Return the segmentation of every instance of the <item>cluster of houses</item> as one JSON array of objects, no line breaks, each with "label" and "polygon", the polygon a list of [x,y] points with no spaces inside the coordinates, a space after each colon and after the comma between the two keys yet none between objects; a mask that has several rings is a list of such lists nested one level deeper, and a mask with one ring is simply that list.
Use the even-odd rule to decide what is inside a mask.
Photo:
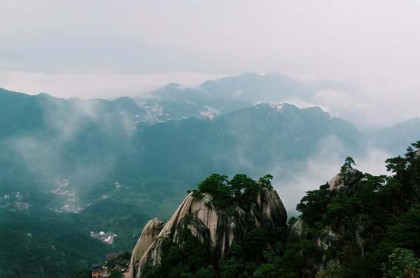
[{"label": "cluster of houses", "polygon": [[129,277],[129,266],[131,255],[128,251],[124,252],[111,253],[106,255],[106,260],[105,264],[96,264],[92,265],[91,272],[91,278],[106,278],[110,276],[113,271],[117,271],[122,273],[123,277]]},{"label": "cluster of houses", "polygon": [[93,238],[101,241],[106,244],[112,245],[114,243],[114,239],[117,235],[115,233],[109,232],[104,233],[106,232],[101,231],[97,233],[98,232],[91,231],[90,234],[91,238]]},{"label": "cluster of houses", "polygon": [[19,192],[14,192],[9,194],[5,194],[0,200],[0,208],[6,208],[13,211],[17,211],[15,210],[22,211],[26,210],[30,207],[30,203],[24,201],[22,194]]},{"label": "cluster of houses", "polygon": [[62,178],[64,179],[58,179],[56,182],[56,186],[52,190],[47,192],[48,193],[53,194],[60,198],[62,201],[62,205],[60,208],[56,208],[55,211],[61,213],[78,213],[82,211],[83,209],[79,206],[79,202],[75,192],[71,190],[70,185],[71,184],[69,179],[68,179]]}]

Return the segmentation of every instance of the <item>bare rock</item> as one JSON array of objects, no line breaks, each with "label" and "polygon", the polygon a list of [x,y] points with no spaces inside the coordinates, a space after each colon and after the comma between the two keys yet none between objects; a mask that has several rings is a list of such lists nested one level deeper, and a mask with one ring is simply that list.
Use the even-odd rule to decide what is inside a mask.
[{"label": "bare rock", "polygon": [[290,242],[300,240],[306,237],[305,224],[303,220],[302,219],[298,219],[290,228],[288,234],[288,242]]},{"label": "bare rock", "polygon": [[139,239],[132,252],[132,256],[130,262],[129,277],[133,277],[138,271],[138,264],[141,258],[155,240],[161,231],[163,227],[163,222],[155,218],[147,223],[144,228]]},{"label": "bare rock", "polygon": [[359,171],[356,169],[352,169],[345,173],[344,175],[340,173],[338,174],[334,177],[328,182],[330,192],[331,191],[338,190],[342,190],[349,191],[355,187],[360,182],[363,177],[363,173]]},{"label": "bare rock", "polygon": [[[244,210],[237,206],[232,206],[229,213],[223,209],[216,208],[210,204],[212,199],[211,195],[205,194],[202,199],[194,199],[191,193],[186,197],[149,247],[139,259],[139,251],[135,257],[133,251],[132,265],[139,267],[134,267],[130,277],[141,277],[143,269],[147,266],[155,266],[160,264],[163,255],[162,244],[165,239],[169,239],[175,244],[179,246],[183,245],[181,234],[184,229],[188,229],[190,233],[202,243],[210,247],[212,252],[221,258],[224,257],[229,248],[235,240],[243,237],[247,230],[247,224],[249,220],[249,215],[255,219],[250,220],[258,227],[272,228],[286,225],[287,217],[286,211],[276,191],[267,189],[262,189],[251,206],[248,216]],[[142,246],[146,246],[150,241],[143,245],[142,241],[143,233],[137,245]]]}]

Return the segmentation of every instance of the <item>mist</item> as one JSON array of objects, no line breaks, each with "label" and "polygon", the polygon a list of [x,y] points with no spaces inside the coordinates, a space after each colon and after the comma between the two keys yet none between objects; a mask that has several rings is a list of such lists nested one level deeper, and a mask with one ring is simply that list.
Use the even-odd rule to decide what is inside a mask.
[{"label": "mist", "polygon": [[42,92],[65,98],[78,97],[86,99],[95,97],[110,98],[125,95],[142,95],[169,82],[177,82],[186,85],[194,85],[211,78],[249,72],[267,73],[278,72],[300,80],[312,81],[327,80],[342,81],[358,86],[360,90],[350,92],[322,91],[317,94],[314,104],[328,108],[334,115],[350,118],[357,124],[383,126],[420,115],[415,104],[419,101],[420,82],[418,78],[420,53],[420,38],[418,34],[420,5],[418,1],[406,0],[396,2],[391,0],[294,2],[287,0],[277,1],[271,0],[260,3],[253,1],[200,1],[180,0],[169,3],[160,1],[130,1],[119,3],[111,1],[37,1],[29,3],[20,1],[0,1],[0,14],[3,23],[0,27],[2,42],[0,49],[0,87],[34,94]]},{"label": "mist", "polygon": [[195,86],[207,80],[219,77],[221,75],[196,72],[170,72],[135,74],[125,74],[114,72],[82,73],[52,73],[36,72],[14,71],[0,70],[0,87],[29,94],[47,93],[56,97],[68,99],[69,98],[90,99],[94,98],[113,99],[123,96],[140,97],[145,98],[150,97],[151,92],[169,83],[180,83],[189,86]]},{"label": "mist", "polygon": [[335,137],[326,137],[317,146],[315,154],[310,157],[301,165],[301,169],[293,173],[290,178],[282,180],[281,175],[275,175],[282,170],[275,166],[271,171],[275,177],[273,181],[273,185],[278,192],[286,208],[290,212],[295,213],[297,205],[305,194],[305,192],[317,189],[328,182],[339,173],[346,157],[351,156],[355,161],[355,168],[364,173],[368,173],[374,175],[385,175],[389,174],[386,169],[385,160],[393,156],[380,148],[369,147],[363,152],[352,153],[346,152],[343,143]]},{"label": "mist", "polygon": [[[414,257],[417,227],[411,223],[416,217],[417,188],[405,176],[418,176],[418,169],[409,166],[403,177],[388,178],[383,191],[370,187],[348,200],[339,195],[327,209],[335,218],[326,219],[311,203],[299,222],[286,222],[286,218],[299,215],[296,207],[308,191],[319,189],[338,174],[347,157],[353,157],[357,170],[374,175],[388,175],[385,160],[402,154],[409,144],[420,139],[420,16],[420,0],[333,0],[311,1],[281,0],[170,0],[71,0],[0,0],[0,233],[4,242],[0,248],[0,276],[78,276],[97,272],[135,275],[152,274],[238,276],[315,275],[367,273],[378,275],[393,270],[394,256]],[[271,182],[276,192],[256,192],[257,187],[240,178],[241,197],[236,190],[212,189],[206,177],[214,173],[230,176],[243,173],[256,181],[268,174],[273,176]],[[196,187],[209,194],[198,205]],[[369,200],[366,206],[350,211],[346,207]],[[415,165],[414,153],[409,151],[410,158],[400,162]],[[208,213],[191,213],[203,205],[209,208]],[[402,184],[396,199],[393,193],[395,182]],[[400,266],[410,273],[413,263]],[[174,252],[165,257],[165,246]],[[231,193],[230,204],[222,199]],[[165,236],[153,239],[158,231]],[[258,193],[257,201],[248,203]],[[167,221],[164,228],[159,219]]]},{"label": "mist", "polygon": [[30,116],[38,119],[43,127],[39,130],[19,132],[2,141],[2,147],[8,149],[11,156],[8,160],[15,161],[16,174],[31,177],[31,187],[26,190],[49,194],[59,201],[54,201],[53,209],[61,212],[66,205],[66,212],[78,212],[89,202],[100,197],[90,193],[112,187],[116,181],[115,174],[119,159],[127,152],[132,152],[132,137],[135,130],[133,119],[122,109],[107,110],[108,102],[100,101],[61,100],[48,96],[38,96],[37,98],[42,100],[42,114],[40,119],[36,114]]}]

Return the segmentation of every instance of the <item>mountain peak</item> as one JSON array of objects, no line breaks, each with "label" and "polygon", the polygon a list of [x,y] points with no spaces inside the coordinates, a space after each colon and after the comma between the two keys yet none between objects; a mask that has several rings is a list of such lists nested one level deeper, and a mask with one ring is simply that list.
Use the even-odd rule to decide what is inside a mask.
[{"label": "mountain peak", "polygon": [[[268,176],[261,178],[259,182],[254,181],[242,175],[237,175],[230,181],[232,188],[219,181],[225,177],[213,174],[199,185],[199,189],[189,193],[152,243],[150,239],[150,230],[155,230],[151,227],[156,223],[161,224],[158,220],[152,221],[147,224],[133,252],[137,257],[132,257],[130,269],[131,277],[141,277],[148,268],[159,266],[164,263],[162,259],[168,251],[167,247],[168,243],[182,249],[192,241],[202,245],[208,248],[207,253],[212,254],[219,258],[223,258],[233,243],[241,241],[255,226],[269,231],[286,226],[287,214],[282,202],[276,191],[272,188],[267,179]],[[226,194],[226,190],[233,194],[222,198],[233,198],[231,202],[220,203],[222,191]],[[147,250],[139,259],[136,250],[147,246]],[[249,183],[240,190],[237,186],[243,186],[244,182]],[[206,191],[210,186],[212,192]],[[215,190],[213,189],[218,187],[221,191]],[[243,204],[240,202],[244,200],[248,200]],[[255,193],[255,186],[259,188]]]},{"label": "mountain peak", "polygon": [[288,103],[260,103],[256,105],[255,104],[254,109],[266,108],[267,109],[281,111],[293,111],[298,110],[300,109],[296,106]]},{"label": "mountain peak", "polygon": [[169,83],[164,87],[181,87],[181,84],[172,82],[170,83]]}]

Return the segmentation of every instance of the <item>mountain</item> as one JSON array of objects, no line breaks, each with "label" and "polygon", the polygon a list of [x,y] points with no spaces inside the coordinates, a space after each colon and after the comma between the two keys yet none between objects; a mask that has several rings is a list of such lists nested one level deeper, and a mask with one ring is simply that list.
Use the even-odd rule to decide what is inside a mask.
[{"label": "mountain", "polygon": [[101,261],[103,258],[103,254],[109,252],[109,247],[98,241],[92,239],[89,235],[89,231],[86,227],[89,223],[71,214],[59,214],[44,210],[37,210],[33,209],[30,211],[6,210],[3,206],[0,211],[0,235],[3,240],[0,250],[0,277],[53,277],[71,277],[78,267],[88,267],[92,261]]},{"label": "mountain", "polygon": [[205,90],[201,88],[189,87],[184,87],[178,84],[168,84],[168,85],[152,92],[152,98],[147,98],[137,99],[138,105],[148,112],[145,122],[154,123],[164,122],[170,120],[176,120],[185,119],[193,117],[206,118],[212,118],[219,115],[253,105],[246,101],[238,99],[230,99]]},{"label": "mountain", "polygon": [[300,109],[294,106],[285,104],[281,105],[261,104],[236,110],[211,117],[195,117],[179,120],[169,120],[156,124],[148,122],[147,114],[152,112],[139,107],[131,98],[120,98],[112,101],[100,100],[57,99],[45,94],[33,96],[2,91],[0,103],[9,103],[2,111],[0,121],[5,123],[0,136],[0,165],[8,165],[0,170],[0,179],[5,184],[13,184],[14,190],[4,190],[0,193],[7,194],[28,188],[28,181],[42,192],[55,192],[56,200],[49,205],[53,209],[61,210],[65,207],[76,211],[114,191],[116,184],[130,184],[133,191],[136,184],[143,184],[152,179],[161,183],[196,182],[213,171],[231,174],[238,172],[248,172],[255,176],[263,175],[269,165],[276,165],[286,173],[296,164],[306,159],[315,152],[319,143],[326,138],[334,137],[343,142],[344,150],[354,153],[362,148],[363,138],[356,128],[349,123],[332,117],[318,108]]},{"label": "mountain", "polygon": [[414,118],[409,120],[408,120],[389,127],[384,128],[377,131],[372,135],[371,144],[375,146],[385,150],[394,155],[396,155],[404,152],[406,147],[410,142],[414,142],[420,138],[420,118]]},{"label": "mountain", "polygon": [[[0,276],[5,277],[15,276],[34,277],[69,277],[78,266],[88,267],[90,263],[102,260],[106,253],[127,249],[136,241],[138,225],[144,225],[149,217],[148,212],[160,214],[166,210],[165,206],[155,207],[153,201],[161,200],[163,188],[176,196],[186,192],[178,181],[167,181],[157,178],[142,178],[132,174],[125,179],[119,179],[122,175],[116,175],[117,168],[117,162],[130,154],[131,136],[141,118],[142,111],[131,98],[120,98],[112,101],[98,100],[59,99],[45,94],[33,96],[8,91],[1,89],[0,94],[0,228],[4,240],[11,243],[0,247]],[[113,245],[106,245],[90,236],[91,231],[109,231],[117,234],[118,239]],[[164,195],[168,200],[167,205],[172,208],[178,200]],[[143,187],[150,187],[146,192]]]},{"label": "mountain", "polygon": [[287,76],[276,73],[267,74],[246,73],[236,76],[231,76],[213,80],[206,81],[196,87],[185,87],[175,83],[171,83],[150,93],[152,97],[137,99],[139,106],[150,112],[147,117],[147,121],[151,123],[163,122],[169,120],[176,120],[197,117],[211,118],[215,116],[230,112],[264,102],[280,103],[290,101],[299,101],[309,103],[313,102],[317,92],[321,90],[337,90],[345,92],[353,89],[347,84],[327,81],[307,83],[295,80]]},{"label": "mountain", "polygon": [[145,227],[139,240],[133,251],[128,277],[136,278],[167,277],[303,277],[420,277],[420,243],[419,239],[420,203],[420,140],[412,145],[404,155],[386,160],[390,176],[375,176],[355,170],[353,158],[347,157],[338,174],[318,189],[308,191],[296,208],[302,213],[296,218],[292,217],[286,223],[287,215],[279,197],[270,185],[272,176],[267,175],[256,181],[242,174],[234,176],[230,181],[227,176],[214,174],[198,184],[198,188],[191,191],[166,224],[156,219],[151,220]]},{"label": "mountain", "polygon": [[343,147],[349,153],[355,153],[363,148],[363,137],[357,129],[348,122],[332,117],[318,108],[312,108],[300,109],[295,106],[287,104],[278,105],[260,104],[252,107],[245,108],[218,116],[211,120],[194,118],[177,121],[169,121],[151,126],[139,127],[137,134],[141,150],[139,154],[147,163],[137,166],[145,173],[179,179],[183,177],[190,177],[196,182],[204,176],[217,172],[232,174],[239,172],[246,172],[253,176],[263,176],[268,169],[279,168],[286,177],[288,173],[316,152],[321,141],[327,138],[333,137],[343,142]]},{"label": "mountain", "polygon": [[[322,148],[333,143],[338,145],[339,151],[332,153],[339,156],[362,154],[365,149],[365,137],[349,122],[336,118],[316,107],[302,109],[289,104],[253,103],[252,92],[258,90],[258,95],[278,94],[279,99],[290,98],[290,92],[303,97],[310,96],[314,90],[281,76],[244,74],[240,76],[206,82],[197,88],[186,88],[176,84],[171,84],[152,93],[152,98],[139,100],[124,97],[113,100],[101,100],[59,99],[46,94],[32,96],[0,89],[0,220],[0,229],[13,243],[0,250],[5,255],[0,257],[0,269],[19,274],[19,269],[39,267],[47,277],[55,273],[47,264],[25,263],[25,258],[17,257],[27,247],[13,242],[31,235],[31,258],[39,254],[39,259],[57,267],[64,263],[70,268],[85,267],[90,263],[102,259],[106,253],[130,249],[138,239],[139,229],[154,215],[166,220],[182,199],[187,189],[214,172],[230,175],[247,172],[252,178],[271,173],[284,184],[297,170],[301,171],[308,167],[308,159],[313,160]],[[113,244],[107,245],[89,235],[102,231],[117,234]],[[53,245],[57,251],[57,256],[49,257],[46,247]],[[73,240],[62,241],[65,237],[82,243],[76,252]],[[247,98],[238,97],[238,90],[246,91]],[[251,82],[245,88],[240,82]],[[16,236],[10,236],[12,231],[16,232]]]},{"label": "mountain", "polygon": [[[199,272],[208,268],[208,266],[215,267],[229,252],[234,245],[246,243],[251,246],[250,241],[259,239],[248,236],[253,233],[263,233],[274,234],[276,230],[286,226],[287,215],[284,207],[277,193],[272,187],[267,177],[262,178],[257,182],[243,175],[237,175],[229,182],[224,176],[212,175],[199,185],[199,190],[189,194],[164,226],[157,220],[151,220],[145,228],[133,252],[132,261],[130,272],[131,277],[167,277],[179,274],[185,275],[193,270]],[[186,263],[185,268],[174,270],[175,266]],[[221,202],[221,198],[230,198],[230,202]],[[225,193],[230,189],[231,193]]]},{"label": "mountain", "polygon": [[[390,172],[390,176],[375,176],[353,169],[353,162],[349,157],[343,165],[340,172],[330,182],[320,186],[318,190],[309,191],[297,206],[302,216],[292,221],[290,246],[293,246],[294,252],[301,252],[308,259],[299,265],[295,264],[296,269],[300,268],[300,272],[306,276],[334,277],[417,277],[420,273],[420,251],[418,221],[420,220],[419,191],[420,141],[416,141],[404,155],[388,159],[386,163]],[[312,243],[303,250],[299,250],[298,244],[303,241]]]},{"label": "mountain", "polygon": [[127,125],[134,124],[141,120],[144,111],[138,107],[132,99],[126,97],[117,99],[112,101],[98,99],[85,101],[77,99],[62,99],[56,98],[44,93],[35,96],[18,93],[0,89],[0,122],[3,127],[0,134],[0,138],[11,137],[22,132],[28,133],[42,128],[52,131],[61,127],[58,125],[67,125],[69,129],[79,122],[87,121],[86,125],[90,122],[98,123],[100,120],[104,123],[108,121],[119,121],[123,119],[127,121]]},{"label": "mountain", "polygon": [[246,100],[246,101],[251,103],[262,102],[282,102],[288,99],[295,98],[309,99],[311,97],[316,93],[317,86],[307,84],[277,73],[262,75],[254,73],[244,73],[244,74],[237,76],[221,78],[221,79],[207,81],[200,85],[200,89],[210,92],[214,95],[221,98]]}]

